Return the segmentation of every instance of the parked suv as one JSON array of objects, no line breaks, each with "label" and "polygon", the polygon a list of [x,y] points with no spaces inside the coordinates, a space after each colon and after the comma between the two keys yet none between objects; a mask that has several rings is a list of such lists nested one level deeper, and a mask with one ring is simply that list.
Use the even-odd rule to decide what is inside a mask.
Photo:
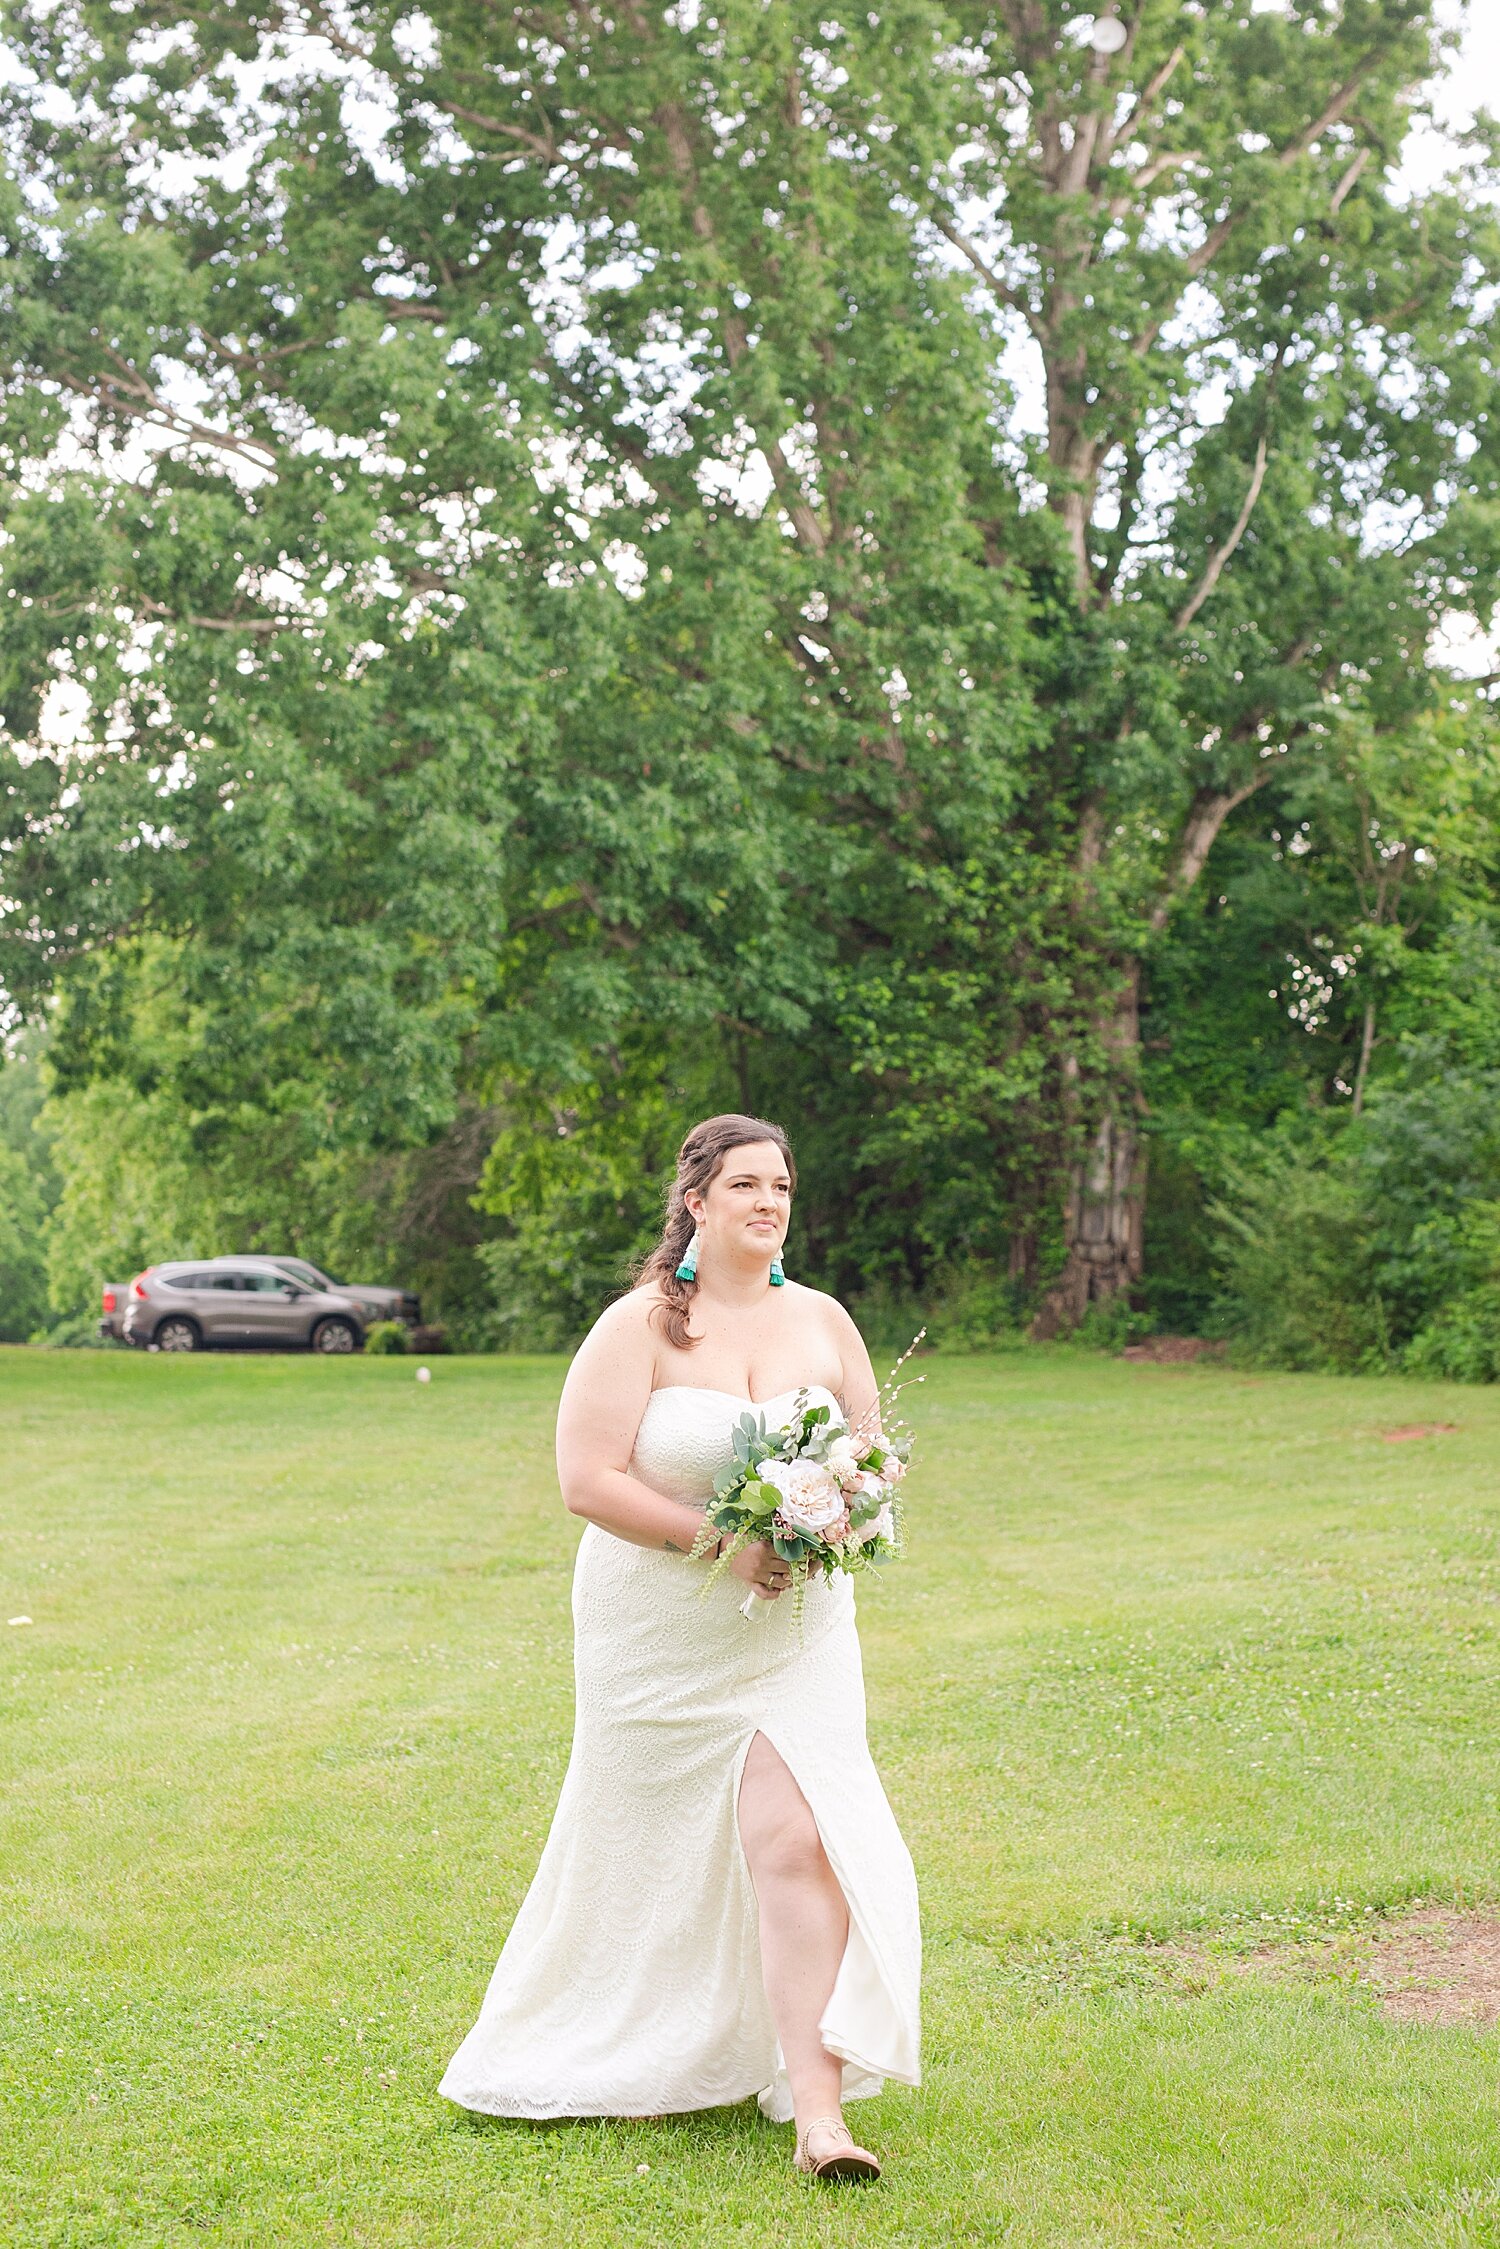
[{"label": "parked suv", "polygon": [[180,1353],[218,1345],[302,1347],[336,1355],[362,1349],[367,1316],[360,1301],[346,1292],[308,1286],[269,1260],[246,1257],[174,1262],[152,1267],[132,1281],[123,1326],[124,1339],[131,1344]]},{"label": "parked suv", "polygon": [[392,1320],[411,1326],[420,1321],[420,1303],[416,1292],[389,1286],[338,1282],[307,1260],[292,1256],[269,1257],[258,1254],[210,1262],[215,1266],[225,1263],[241,1266],[265,1266],[283,1273],[310,1290],[346,1296],[358,1302],[367,1324],[379,1320]]}]

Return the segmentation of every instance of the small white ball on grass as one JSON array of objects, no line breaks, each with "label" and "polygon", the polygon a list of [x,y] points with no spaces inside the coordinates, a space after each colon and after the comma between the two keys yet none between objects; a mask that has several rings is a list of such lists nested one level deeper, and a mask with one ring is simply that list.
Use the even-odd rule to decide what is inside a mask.
[{"label": "small white ball on grass", "polygon": [[430,1368],[421,1365],[416,1371],[416,1380],[423,1384],[429,1383],[431,1379]]}]

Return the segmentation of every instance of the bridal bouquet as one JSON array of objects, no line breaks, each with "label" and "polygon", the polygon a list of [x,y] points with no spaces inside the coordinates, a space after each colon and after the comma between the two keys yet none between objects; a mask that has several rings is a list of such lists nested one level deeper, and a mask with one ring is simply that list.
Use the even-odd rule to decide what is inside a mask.
[{"label": "bridal bouquet", "polygon": [[[711,1584],[741,1548],[756,1541],[768,1541],[788,1566],[794,1618],[800,1621],[808,1578],[813,1572],[875,1568],[902,1552],[901,1486],[912,1445],[907,1432],[872,1437],[838,1419],[828,1405],[806,1403],[802,1392],[785,1427],[769,1432],[761,1415],[743,1414],[733,1431],[734,1458],[720,1474],[693,1551],[700,1555],[720,1537],[725,1543],[708,1576]],[[767,1611],[771,1600],[753,1589],[740,1612],[751,1620]],[[919,1335],[897,1366],[915,1349]],[[888,1385],[881,1399],[896,1395]]]}]

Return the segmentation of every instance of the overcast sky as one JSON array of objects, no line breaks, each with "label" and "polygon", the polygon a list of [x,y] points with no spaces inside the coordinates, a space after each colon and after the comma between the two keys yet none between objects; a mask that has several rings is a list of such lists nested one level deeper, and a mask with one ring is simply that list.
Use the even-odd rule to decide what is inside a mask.
[{"label": "overcast sky", "polygon": [[[1471,124],[1477,105],[1493,109],[1500,100],[1500,4],[1492,0],[1439,0],[1438,17],[1445,25],[1462,27],[1462,42],[1457,58],[1437,89],[1435,104],[1445,126],[1459,131]],[[1396,178],[1412,191],[1419,191],[1433,183],[1447,167],[1448,155],[1440,133],[1414,131],[1409,137]]]}]

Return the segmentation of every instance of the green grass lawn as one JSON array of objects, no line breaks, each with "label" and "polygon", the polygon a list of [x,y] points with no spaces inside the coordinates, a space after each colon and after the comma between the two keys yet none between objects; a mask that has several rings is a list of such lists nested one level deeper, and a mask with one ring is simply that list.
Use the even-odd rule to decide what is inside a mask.
[{"label": "green grass lawn", "polygon": [[[1500,1894],[1496,1576],[1500,1392],[1117,1364],[1063,1353],[928,1361],[909,1561],[860,1593],[875,1752],[919,1868],[927,1945],[925,2084],[855,2113],[891,2167],[871,2193],[794,2183],[788,2137],[747,2106],[664,2124],[511,2125],[471,2121],[435,2095],[538,1854],[568,1752],[571,1699],[568,1580],[577,1528],[556,1502],[550,1461],[558,1360],[438,1361],[425,1389],[409,1363],[0,1351],[3,1521],[3,2240],[19,2244],[475,2249],[512,2244],[1094,2244],[1500,2244],[1495,2033],[1394,2021],[1347,1982],[1171,1972],[1180,1938],[1225,1960],[1269,1931],[1294,1940],[1428,1902],[1487,1905]],[[1454,1433],[1388,1444],[1382,1430],[1432,1420]]]}]

